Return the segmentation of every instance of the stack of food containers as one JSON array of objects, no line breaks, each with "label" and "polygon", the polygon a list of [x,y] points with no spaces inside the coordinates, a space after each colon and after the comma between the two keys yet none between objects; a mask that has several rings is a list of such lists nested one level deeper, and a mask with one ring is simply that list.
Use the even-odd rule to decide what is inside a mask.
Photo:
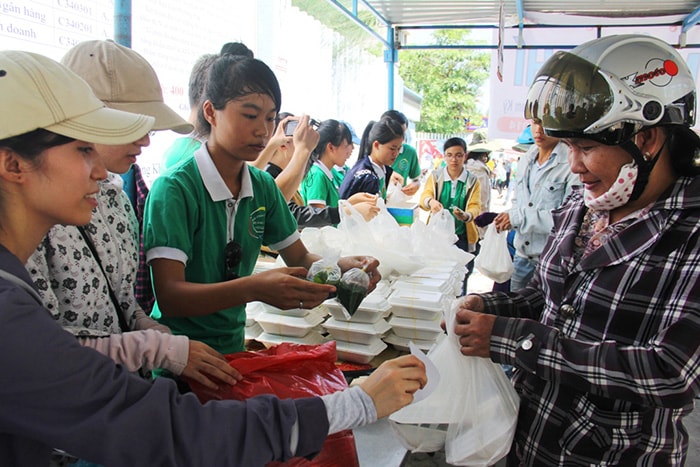
[{"label": "stack of food containers", "polygon": [[391,331],[384,340],[400,350],[407,350],[409,342],[413,341],[416,346],[423,350],[429,350],[443,334],[440,324],[443,318],[443,313],[450,301],[450,297],[439,291],[423,290],[408,285],[396,287],[388,299],[391,306],[392,315],[389,321]]},{"label": "stack of food containers", "polygon": [[329,311],[322,305],[310,310],[301,308],[283,310],[262,302],[262,310],[255,316],[255,320],[261,327],[264,332],[255,339],[268,347],[284,342],[289,342],[301,344],[320,344],[324,342],[321,325]]},{"label": "stack of food containers", "polygon": [[342,305],[334,298],[328,300],[324,303],[332,317],[322,325],[336,341],[336,347],[339,359],[352,362],[366,364],[388,347],[381,339],[389,331],[390,327],[385,319],[390,312],[391,307],[387,301],[383,290],[378,289],[367,295],[353,315],[349,315]]}]

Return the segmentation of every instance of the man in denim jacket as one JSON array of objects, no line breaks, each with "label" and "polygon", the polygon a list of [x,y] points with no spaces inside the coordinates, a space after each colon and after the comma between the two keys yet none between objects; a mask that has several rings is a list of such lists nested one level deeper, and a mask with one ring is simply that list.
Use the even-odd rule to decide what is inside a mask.
[{"label": "man in denim jacket", "polygon": [[517,177],[515,181],[515,195],[510,209],[499,214],[493,221],[498,231],[514,229],[516,233],[514,242],[516,250],[514,261],[514,272],[511,278],[511,290],[515,291],[526,286],[533,274],[541,253],[553,226],[552,210],[561,206],[573,186],[578,184],[577,178],[571,171],[567,158],[568,152],[567,147],[556,138],[545,135],[540,119],[533,119],[531,128],[535,144],[518,160]]}]

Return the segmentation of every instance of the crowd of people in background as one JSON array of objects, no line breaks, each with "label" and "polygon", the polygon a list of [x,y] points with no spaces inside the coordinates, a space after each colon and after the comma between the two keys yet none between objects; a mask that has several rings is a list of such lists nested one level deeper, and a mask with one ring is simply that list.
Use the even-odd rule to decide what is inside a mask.
[{"label": "crowd of people in background", "polygon": [[[180,374],[212,388],[243,379],[222,355],[245,350],[245,304],[256,300],[284,309],[317,307],[336,287],[305,280],[306,270],[321,257],[307,250],[299,231],[307,227],[338,226],[345,200],[370,222],[390,198],[391,184],[431,216],[452,215],[457,247],[478,257],[487,224],[511,235],[514,274],[486,294],[470,294],[468,283],[474,262],[467,263],[455,329],[464,355],[490,358],[508,371],[522,399],[518,426],[508,465],[682,465],[689,440],[682,424],[700,390],[698,295],[698,135],[691,130],[695,117],[695,84],[681,57],[666,44],[648,36],[610,36],[552,56],[541,69],[527,98],[525,115],[528,125],[510,151],[495,151],[482,130],[469,141],[457,136],[445,139],[440,158],[424,163],[406,139],[410,121],[395,109],[370,117],[360,137],[340,114],[320,121],[283,111],[281,90],[274,72],[243,44],[231,43],[195,62],[189,81],[190,115],[187,121],[165,106],[156,73],[140,55],[109,40],[78,43],[59,63],[27,52],[0,52],[0,93],[16,110],[0,124],[0,181],[2,221],[0,232],[0,351],[19,356],[0,370],[15,379],[0,386],[0,457],[15,465],[63,465],[80,460],[102,463],[161,465],[192,458],[191,465],[254,465],[317,453],[327,434],[372,422],[408,404],[426,381],[423,364],[411,355],[388,361],[359,386],[332,396],[291,401],[262,397],[245,403],[218,402],[207,408],[188,395]],[[638,94],[624,83],[626,55],[664,57],[678,65],[677,85]],[[148,188],[139,177],[137,158],[152,132],[168,130],[182,134],[163,157],[164,172]],[[370,291],[381,279],[376,258],[361,255],[339,258],[340,270],[363,269],[370,276]],[[260,253],[282,258],[286,266],[252,274]],[[621,93],[644,113],[606,104]],[[596,93],[574,78],[588,73]],[[211,440],[207,445],[187,442],[196,437]],[[119,176],[131,171],[131,184]]]}]

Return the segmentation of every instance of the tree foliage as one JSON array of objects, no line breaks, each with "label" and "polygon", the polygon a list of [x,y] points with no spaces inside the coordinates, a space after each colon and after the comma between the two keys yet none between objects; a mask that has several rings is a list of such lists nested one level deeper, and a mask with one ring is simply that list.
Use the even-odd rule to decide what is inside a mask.
[{"label": "tree foliage", "polygon": [[[455,133],[464,131],[467,124],[482,125],[482,116],[477,106],[480,90],[488,78],[491,52],[480,50],[450,49],[416,49],[399,51],[399,72],[406,86],[422,96],[421,120],[416,125],[416,131],[439,133]],[[437,45],[454,45],[468,43],[469,32],[465,30],[443,30],[435,32],[435,40]]]}]

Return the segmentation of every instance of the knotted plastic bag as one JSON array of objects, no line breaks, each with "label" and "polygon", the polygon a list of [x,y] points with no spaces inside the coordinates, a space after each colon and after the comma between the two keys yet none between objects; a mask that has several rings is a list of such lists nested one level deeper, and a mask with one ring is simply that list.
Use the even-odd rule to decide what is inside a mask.
[{"label": "knotted plastic bag", "polygon": [[363,269],[353,268],[343,274],[336,288],[337,300],[342,304],[345,311],[346,318],[350,319],[366,296],[368,292],[370,280],[368,275]]},{"label": "knotted plastic bag", "polygon": [[519,398],[512,385],[499,365],[486,358],[468,357],[461,354],[458,336],[454,334],[454,318],[460,300],[455,300],[446,315],[448,336],[440,342],[428,353],[428,357],[440,371],[440,381],[435,391],[422,401],[405,407],[389,417],[392,428],[402,445],[413,452],[434,452],[444,447],[447,464],[490,467],[508,454],[515,433],[519,403]]}]

